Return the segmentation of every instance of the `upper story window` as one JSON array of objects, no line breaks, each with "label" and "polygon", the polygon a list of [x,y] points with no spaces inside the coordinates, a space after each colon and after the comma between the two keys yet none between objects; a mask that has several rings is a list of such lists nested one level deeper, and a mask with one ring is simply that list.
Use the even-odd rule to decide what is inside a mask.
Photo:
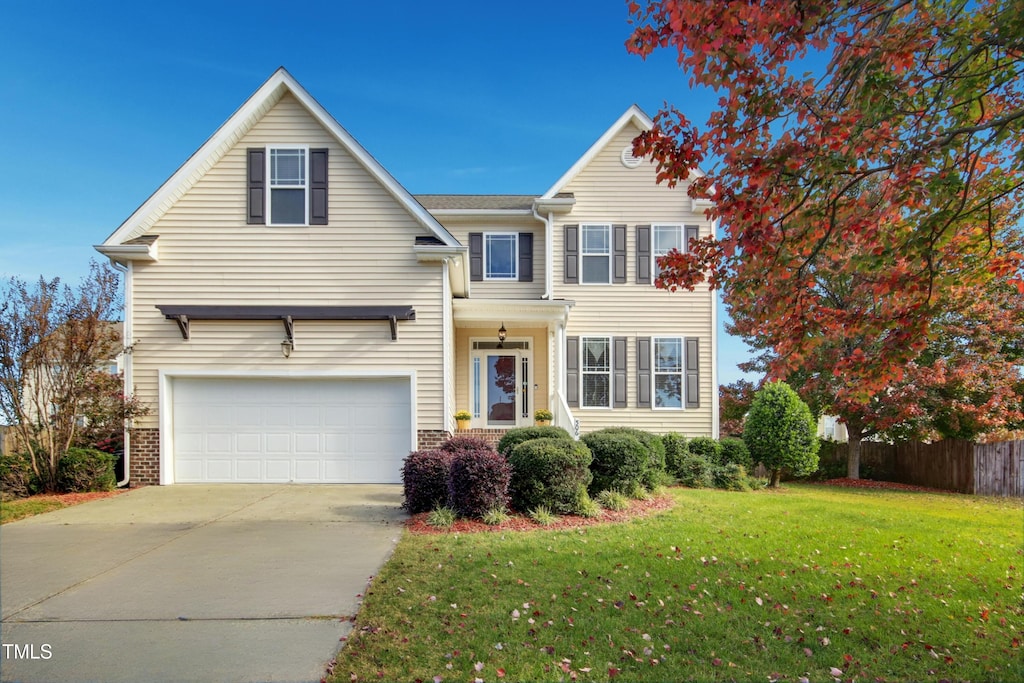
[{"label": "upper story window", "polygon": [[271,225],[305,225],[307,213],[307,182],[308,172],[306,148],[273,148],[269,148],[269,177],[270,181],[269,212]]},{"label": "upper story window", "polygon": [[607,408],[611,407],[611,340],[607,337],[583,337],[581,341],[582,353],[581,375],[582,379],[582,407],[600,407]]},{"label": "upper story window", "polygon": [[681,252],[685,251],[683,240],[684,235],[683,226],[679,225],[655,225],[653,228],[653,242],[654,260],[653,277],[656,278],[662,273],[662,269],[657,260],[674,249]]},{"label": "upper story window", "polygon": [[519,251],[517,233],[484,233],[484,269],[485,279],[492,280],[516,280],[520,277],[518,271]]},{"label": "upper story window", "polygon": [[587,284],[607,284],[611,282],[611,225],[581,225],[581,282]]},{"label": "upper story window", "polygon": [[654,408],[683,408],[684,369],[683,358],[683,339],[678,338],[653,338],[654,402]]}]

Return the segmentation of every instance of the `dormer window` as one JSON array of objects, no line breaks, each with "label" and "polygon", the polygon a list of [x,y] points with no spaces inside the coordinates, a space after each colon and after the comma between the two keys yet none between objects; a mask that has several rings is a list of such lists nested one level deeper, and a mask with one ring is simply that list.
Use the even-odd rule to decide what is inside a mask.
[{"label": "dormer window", "polygon": [[303,148],[278,148],[270,147],[269,152],[269,174],[270,181],[269,212],[271,225],[305,225],[307,213],[307,181],[308,173],[307,150]]}]

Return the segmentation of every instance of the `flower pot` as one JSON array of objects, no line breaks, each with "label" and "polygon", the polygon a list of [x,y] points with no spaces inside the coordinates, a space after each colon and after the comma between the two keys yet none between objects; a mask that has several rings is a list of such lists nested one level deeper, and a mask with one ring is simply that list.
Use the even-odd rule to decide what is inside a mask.
[{"label": "flower pot", "polygon": [[535,420],[535,425],[538,426],[549,426],[551,422],[551,420],[544,420],[539,419]]},{"label": "flower pot", "polygon": [[467,431],[470,427],[470,420],[456,420],[457,426],[457,431]]}]

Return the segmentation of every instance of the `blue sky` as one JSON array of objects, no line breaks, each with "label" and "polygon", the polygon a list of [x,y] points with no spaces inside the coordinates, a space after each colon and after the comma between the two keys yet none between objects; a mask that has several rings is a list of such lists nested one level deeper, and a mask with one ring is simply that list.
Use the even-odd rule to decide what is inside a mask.
[{"label": "blue sky", "polygon": [[[652,115],[667,101],[681,108],[695,121],[704,121],[717,99],[712,93],[691,91],[669,52],[645,61],[626,53],[623,44],[630,32],[625,0],[494,3],[472,1],[371,3],[342,0],[299,4],[261,1],[81,2],[5,3],[0,30],[0,150],[8,163],[0,165],[0,275],[34,279],[42,275],[77,282],[99,254],[93,250],[187,158],[279,66],[283,66],[412,193],[543,193],[633,102]],[[734,363],[748,358],[744,344],[721,335],[719,373],[722,384],[741,376]]]}]

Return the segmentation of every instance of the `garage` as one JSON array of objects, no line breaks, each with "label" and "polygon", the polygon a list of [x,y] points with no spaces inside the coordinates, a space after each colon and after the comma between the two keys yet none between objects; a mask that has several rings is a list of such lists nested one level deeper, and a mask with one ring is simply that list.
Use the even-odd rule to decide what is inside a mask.
[{"label": "garage", "polygon": [[285,483],[401,483],[401,464],[413,446],[410,377],[326,378],[175,377],[171,383],[173,472],[176,483]]}]

